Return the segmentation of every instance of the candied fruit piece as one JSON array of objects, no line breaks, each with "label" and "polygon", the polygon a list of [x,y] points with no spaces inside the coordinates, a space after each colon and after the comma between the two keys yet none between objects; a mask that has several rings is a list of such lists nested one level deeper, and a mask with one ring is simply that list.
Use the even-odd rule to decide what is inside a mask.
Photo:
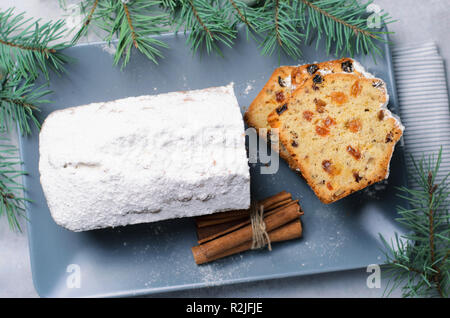
[{"label": "candied fruit piece", "polygon": [[360,94],[362,90],[362,86],[361,86],[359,81],[357,80],[351,87],[350,94],[351,96],[356,97]]},{"label": "candied fruit piece", "polygon": [[309,111],[304,111],[303,114],[303,118],[307,120],[307,121],[311,121],[313,116],[313,112]]},{"label": "candied fruit piece", "polygon": [[324,100],[318,99],[315,98],[314,101],[316,105],[316,111],[319,113],[323,113],[325,110],[326,102],[322,101]]},{"label": "candied fruit piece", "polygon": [[356,133],[360,131],[362,127],[362,124],[360,120],[358,119],[354,119],[347,122],[346,126],[351,132]]},{"label": "candied fruit piece", "polygon": [[325,128],[326,127],[316,126],[316,133],[321,136],[327,136],[329,133],[330,132],[329,129]]},{"label": "candied fruit piece", "polygon": [[342,92],[332,92],[330,96],[332,101],[338,105],[341,105],[345,103],[348,99],[346,94]]},{"label": "candied fruit piece", "polygon": [[327,127],[328,127],[335,124],[336,123],[334,119],[328,116],[327,118],[323,120],[323,124]]},{"label": "candied fruit piece", "polygon": [[348,152],[357,160],[359,160],[361,158],[361,154],[360,151],[354,148],[349,145],[348,147],[347,145],[347,152]]},{"label": "candied fruit piece", "polygon": [[280,92],[276,92],[276,101],[280,103],[285,99],[284,95],[282,91],[278,91]]},{"label": "candied fruit piece", "polygon": [[337,168],[331,161],[332,160],[323,160],[322,163],[322,167],[324,171],[331,175],[336,175],[340,173],[340,169]]}]

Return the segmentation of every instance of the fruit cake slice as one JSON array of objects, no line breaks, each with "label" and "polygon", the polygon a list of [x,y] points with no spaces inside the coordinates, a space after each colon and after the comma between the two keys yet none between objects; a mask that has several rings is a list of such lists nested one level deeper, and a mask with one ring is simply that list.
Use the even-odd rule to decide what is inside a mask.
[{"label": "fruit cake slice", "polygon": [[385,83],[380,79],[363,77],[352,74],[335,73],[325,75],[317,74],[293,92],[289,101],[279,107],[269,115],[268,121],[272,128],[278,128],[281,142],[291,157],[291,166],[295,165],[322,202],[331,203],[371,184],[387,178],[389,171],[389,165],[395,144],[402,137],[403,127],[400,122],[386,107],[388,99]]},{"label": "fruit cake slice", "polygon": [[[316,74],[341,73],[350,73],[362,76],[368,75],[360,64],[356,61],[350,58],[344,58],[342,59],[313,64],[308,64],[297,66],[281,66],[275,70],[263,88],[251,104],[245,114],[244,118],[248,125],[257,129],[265,128],[270,132],[270,126],[267,121],[268,115],[278,107],[287,102],[293,90],[300,86],[307,80]],[[291,159],[289,153],[280,145],[280,156],[291,164]]]}]

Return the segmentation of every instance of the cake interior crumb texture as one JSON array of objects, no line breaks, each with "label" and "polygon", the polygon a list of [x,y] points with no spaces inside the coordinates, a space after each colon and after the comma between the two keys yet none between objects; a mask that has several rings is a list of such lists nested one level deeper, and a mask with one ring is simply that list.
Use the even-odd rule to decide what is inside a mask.
[{"label": "cake interior crumb texture", "polygon": [[250,175],[245,145],[244,122],[231,84],[227,86],[184,92],[178,92],[149,96],[132,97],[113,101],[69,108],[51,113],[44,122],[39,138],[40,159],[39,163],[40,179],[51,214],[57,223],[73,231],[80,231],[200,215],[229,210],[249,208],[250,202]]},{"label": "cake interior crumb texture", "polygon": [[278,128],[280,132],[280,140],[289,153],[295,165],[319,198],[325,203],[331,203],[374,183],[387,178],[389,171],[389,165],[395,145],[402,135],[404,128],[396,117],[387,109],[388,97],[385,83],[380,79],[356,76],[355,74],[331,73],[315,78],[309,79],[293,93],[288,103],[270,114],[267,120],[272,128]]}]

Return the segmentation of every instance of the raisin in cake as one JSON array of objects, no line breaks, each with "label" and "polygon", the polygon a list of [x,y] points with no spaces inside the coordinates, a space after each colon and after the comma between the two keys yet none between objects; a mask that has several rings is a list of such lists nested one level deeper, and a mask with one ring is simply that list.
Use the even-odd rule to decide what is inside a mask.
[{"label": "raisin in cake", "polygon": [[322,202],[331,203],[371,184],[384,179],[388,176],[390,160],[396,143],[402,135],[403,127],[398,119],[386,108],[388,96],[384,82],[380,79],[363,77],[354,74],[332,73],[322,75],[318,73],[293,92],[289,101],[279,107],[268,116],[270,127],[279,129],[280,140],[291,157],[291,167],[294,161],[297,168]]},{"label": "raisin in cake", "polygon": [[193,91],[134,97],[64,109],[51,113],[45,121],[39,136],[39,163],[40,179],[51,215],[57,223],[73,231],[79,231],[208,214],[215,212],[248,208],[250,204],[250,179],[248,162],[245,147],[244,124],[238,103],[231,85],[220,87]]},{"label": "raisin in cake", "polygon": [[[275,70],[263,88],[251,104],[245,114],[244,118],[248,125],[257,129],[265,128],[270,132],[270,126],[267,121],[268,115],[278,107],[287,102],[293,90],[303,85],[305,81],[317,74],[324,75],[330,73],[350,73],[362,76],[368,75],[357,61],[350,58],[344,58],[337,60],[329,61],[313,64],[308,64],[297,66],[281,66]],[[291,164],[291,157],[281,143],[280,148],[280,156]]]}]

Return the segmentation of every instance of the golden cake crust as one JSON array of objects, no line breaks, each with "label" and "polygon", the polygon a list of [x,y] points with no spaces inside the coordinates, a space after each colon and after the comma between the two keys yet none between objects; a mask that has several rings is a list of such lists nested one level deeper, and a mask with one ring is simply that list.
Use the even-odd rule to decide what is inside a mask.
[{"label": "golden cake crust", "polygon": [[293,92],[289,101],[276,109],[267,117],[271,127],[279,129],[280,141],[289,154],[291,167],[300,171],[303,176],[321,201],[325,203],[332,203],[354,192],[387,178],[390,160],[396,143],[402,136],[403,128],[399,122],[385,107],[388,97],[384,82],[376,78],[367,78],[354,74],[331,73],[322,76],[308,79]]},{"label": "golden cake crust", "polygon": [[[244,119],[248,126],[254,127],[258,130],[265,127],[269,133],[270,131],[270,126],[267,121],[268,114],[282,103],[287,101],[290,95],[292,89],[283,80],[288,77],[295,68],[294,66],[281,66],[274,70],[271,76],[257,96],[250,105],[244,116]],[[280,143],[279,152],[280,156],[290,164],[290,158],[288,153]]]}]

